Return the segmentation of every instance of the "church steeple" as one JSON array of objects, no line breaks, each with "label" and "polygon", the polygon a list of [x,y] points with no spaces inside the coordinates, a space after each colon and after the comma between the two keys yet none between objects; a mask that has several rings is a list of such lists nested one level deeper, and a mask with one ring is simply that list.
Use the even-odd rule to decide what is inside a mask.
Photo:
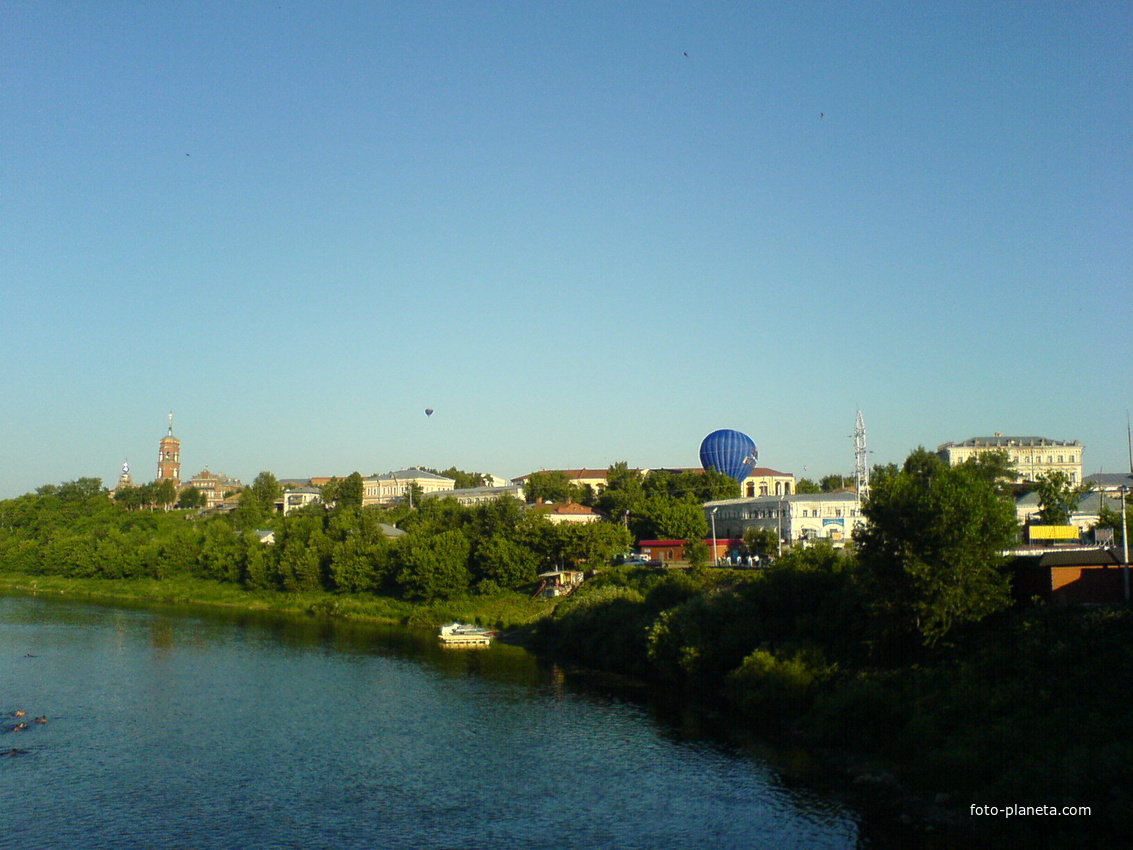
[{"label": "church steeple", "polygon": [[180,458],[179,454],[180,442],[173,434],[173,415],[170,411],[169,418],[169,424],[167,434],[159,443],[159,459],[157,481],[172,480],[176,486],[180,486]]}]

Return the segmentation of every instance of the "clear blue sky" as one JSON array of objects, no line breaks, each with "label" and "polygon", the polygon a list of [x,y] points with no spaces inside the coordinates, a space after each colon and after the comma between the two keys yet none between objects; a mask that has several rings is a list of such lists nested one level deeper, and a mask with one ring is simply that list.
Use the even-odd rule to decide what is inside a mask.
[{"label": "clear blue sky", "polygon": [[1082,440],[1088,472],[1125,469],[1133,284],[1133,6],[1112,2],[779,3],[453,2],[8,2],[0,7],[0,497],[89,474],[112,484],[125,458],[139,481],[155,477],[157,445],[172,409],[186,477],[206,467],[249,481],[262,469],[283,477],[380,472],[413,464],[516,475],[547,467],[696,466],[699,441],[717,427],[742,429],[758,442],[763,464],[801,476],[851,471],[854,411],[862,409],[874,462],[900,462],[912,448],[999,432]]}]

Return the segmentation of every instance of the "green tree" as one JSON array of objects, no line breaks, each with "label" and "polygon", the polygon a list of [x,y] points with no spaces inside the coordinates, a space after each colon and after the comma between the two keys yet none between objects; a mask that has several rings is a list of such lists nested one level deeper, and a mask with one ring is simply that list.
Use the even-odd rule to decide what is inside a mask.
[{"label": "green tree", "polygon": [[564,471],[557,470],[535,472],[529,475],[524,487],[525,495],[528,502],[535,502],[541,500],[545,502],[560,503],[568,501],[571,496],[571,486],[570,479]]},{"label": "green tree", "polygon": [[895,639],[917,634],[924,643],[933,645],[961,623],[975,621],[1010,605],[1010,596],[1003,552],[1018,539],[1018,527],[1012,502],[996,493],[996,473],[975,461],[949,467],[934,454],[920,448],[908,456],[901,470],[883,469],[872,479],[870,497],[863,509],[868,525],[855,531],[863,582],[885,633]]},{"label": "green tree", "polygon": [[429,535],[412,535],[402,539],[398,545],[397,556],[400,567],[396,580],[407,598],[427,601],[452,598],[463,595],[469,590],[472,578],[468,565],[471,545],[467,537],[458,529]]},{"label": "green tree", "polygon": [[559,548],[557,562],[564,567],[601,566],[610,564],[617,555],[631,548],[633,540],[628,530],[619,523],[601,521],[582,524],[565,523],[556,527]]},{"label": "green tree", "polygon": [[632,515],[642,509],[646,500],[646,495],[643,476],[639,470],[629,468],[625,461],[614,464],[608,468],[606,488],[595,499],[595,508],[603,513],[613,521],[621,521],[628,514]]},{"label": "green tree", "polygon": [[240,539],[227,522],[217,519],[207,524],[205,528],[205,537],[200,550],[199,561],[199,572],[203,577],[220,581],[237,582],[241,579],[242,566],[244,558],[244,552]]},{"label": "green tree", "polygon": [[467,489],[485,486],[487,478],[484,474],[476,472],[468,472],[460,470],[453,466],[446,470],[438,472],[435,470],[427,470],[454,480],[454,489]]},{"label": "green tree", "polygon": [[284,590],[295,592],[315,591],[329,587],[328,568],[334,541],[326,533],[327,514],[318,506],[308,506],[308,510],[299,510],[291,513],[276,532],[275,554],[279,580]]},{"label": "green tree", "polygon": [[644,493],[648,496],[667,496],[676,500],[693,502],[700,504],[708,501],[739,497],[741,485],[729,476],[713,468],[704,471],[692,470],[683,470],[676,472],[665,470],[656,470],[645,476],[642,483]]},{"label": "green tree", "polygon": [[703,539],[696,538],[694,539],[685,539],[684,551],[685,559],[691,567],[702,567],[713,560],[711,551],[709,546],[704,543]]},{"label": "green tree", "polygon": [[332,477],[329,481],[326,482],[319,488],[321,500],[324,505],[330,505],[335,504],[338,498],[339,489],[342,483],[342,481],[336,477]]},{"label": "green tree", "polygon": [[245,528],[254,527],[264,522],[274,510],[275,503],[282,493],[282,489],[276,477],[270,471],[262,471],[257,475],[252,484],[241,492],[236,517],[239,524]]},{"label": "green tree", "polygon": [[329,568],[331,581],[334,589],[339,592],[349,593],[372,592],[380,589],[391,567],[390,544],[382,538],[368,541],[362,534],[353,534],[334,544],[331,551]]},{"label": "green tree", "polygon": [[1092,486],[1088,483],[1073,486],[1068,475],[1060,470],[1053,470],[1038,476],[1035,488],[1040,503],[1039,518],[1044,525],[1067,525],[1077,509],[1080,499],[1092,490]]},{"label": "green tree", "polygon": [[177,488],[175,483],[170,479],[163,479],[155,483],[153,494],[154,503],[159,506],[164,510],[169,510],[177,500]]},{"label": "green tree", "polygon": [[202,508],[206,505],[206,498],[204,493],[194,486],[190,486],[181,491],[178,500],[178,506],[185,509]]},{"label": "green tree", "polygon": [[245,535],[243,539],[242,584],[248,590],[265,590],[273,587],[274,570],[272,565],[270,544],[263,543],[255,535]]},{"label": "green tree", "polygon": [[116,504],[121,504],[126,510],[138,510],[146,504],[145,499],[145,495],[140,487],[134,486],[128,486],[120,489],[115,492],[113,498]]},{"label": "green tree", "polygon": [[816,494],[822,492],[821,486],[809,478],[801,478],[796,481],[795,492],[799,494]]},{"label": "green tree", "polygon": [[776,532],[769,529],[749,527],[744,530],[744,546],[748,554],[759,559],[762,564],[766,564],[773,556],[777,555],[779,546],[779,539]]},{"label": "green tree", "polygon": [[852,488],[856,486],[856,479],[852,476],[847,476],[839,474],[832,474],[821,477],[819,485],[822,492],[831,492],[848,488]]},{"label": "green tree", "polygon": [[340,482],[336,496],[336,506],[341,509],[361,508],[364,496],[364,486],[363,479],[359,472],[355,471]]},{"label": "green tree", "polygon": [[639,510],[635,530],[643,535],[637,539],[678,539],[689,540],[705,538],[709,532],[709,525],[705,518],[703,508],[698,503],[674,499],[666,496],[657,496],[647,500]]},{"label": "green tree", "polygon": [[539,559],[537,553],[521,543],[501,533],[481,541],[476,547],[472,562],[473,571],[476,576],[479,589],[484,592],[493,592],[499,589],[514,589],[535,581]]},{"label": "green tree", "polygon": [[275,503],[282,493],[282,489],[276,477],[270,471],[261,471],[253,481],[251,488],[258,507],[265,513],[270,513],[274,508]]}]

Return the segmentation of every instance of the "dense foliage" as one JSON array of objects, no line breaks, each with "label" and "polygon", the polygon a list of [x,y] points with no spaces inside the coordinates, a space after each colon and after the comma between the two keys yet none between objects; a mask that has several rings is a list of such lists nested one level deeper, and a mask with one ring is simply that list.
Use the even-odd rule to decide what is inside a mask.
[{"label": "dense foliage", "polygon": [[1011,604],[1004,552],[1018,541],[1018,526],[1012,502],[1000,494],[1004,471],[999,458],[976,458],[952,467],[932,453],[920,448],[908,457],[902,468],[888,467],[875,472],[871,496],[863,508],[868,524],[855,534],[870,607],[886,638],[893,646],[905,643],[911,638],[934,644],[960,624],[979,620]]},{"label": "dense foliage", "polygon": [[316,504],[280,518],[271,509],[281,488],[273,475],[262,472],[242,494],[238,508],[232,514],[204,518],[196,511],[143,510],[131,500],[112,498],[95,478],[42,487],[35,493],[0,503],[0,568],[32,575],[47,574],[88,578],[164,578],[188,576],[238,584],[250,590],[384,594],[425,601],[527,587],[536,582],[539,571],[556,568],[587,568],[603,565],[633,543],[623,525],[603,523],[557,526],[510,498],[464,508],[451,499],[426,499],[413,508],[363,508],[354,475],[336,483],[334,509]]}]

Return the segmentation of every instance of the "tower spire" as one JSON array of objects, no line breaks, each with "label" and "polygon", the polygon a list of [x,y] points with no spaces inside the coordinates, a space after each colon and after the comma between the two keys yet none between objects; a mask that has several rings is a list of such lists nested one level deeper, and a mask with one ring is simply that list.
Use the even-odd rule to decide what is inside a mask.
[{"label": "tower spire", "polygon": [[169,424],[167,434],[159,443],[159,456],[157,480],[172,480],[176,486],[180,486],[180,442],[173,434],[172,419],[173,413],[169,413]]}]

